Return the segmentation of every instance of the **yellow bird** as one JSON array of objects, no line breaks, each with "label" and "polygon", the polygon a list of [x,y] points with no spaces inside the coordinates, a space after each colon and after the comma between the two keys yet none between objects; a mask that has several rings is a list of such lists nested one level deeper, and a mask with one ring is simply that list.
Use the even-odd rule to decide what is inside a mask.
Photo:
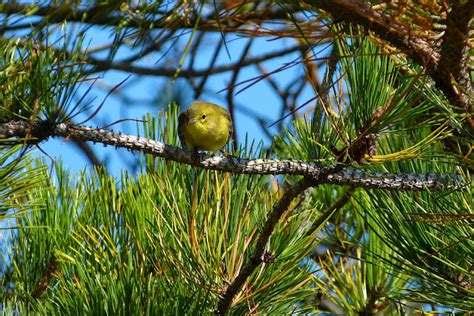
[{"label": "yellow bird", "polygon": [[222,149],[229,140],[233,130],[231,117],[228,111],[222,107],[212,103],[200,101],[194,101],[189,108],[181,113],[178,118],[178,133],[182,146],[187,149],[195,151],[200,150],[204,150],[214,152]]}]

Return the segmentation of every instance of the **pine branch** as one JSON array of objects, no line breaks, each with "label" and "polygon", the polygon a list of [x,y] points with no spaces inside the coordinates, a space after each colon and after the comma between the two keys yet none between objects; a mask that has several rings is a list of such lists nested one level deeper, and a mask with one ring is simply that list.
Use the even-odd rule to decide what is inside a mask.
[{"label": "pine branch", "polygon": [[236,277],[226,290],[218,304],[216,314],[220,315],[224,315],[232,303],[234,297],[239,292],[246,281],[259,265],[264,262],[265,253],[265,248],[270,237],[276,225],[289,206],[293,199],[306,189],[312,186],[319,185],[318,181],[310,178],[305,178],[287,190],[274,206],[272,211],[268,217],[259,236],[250,259],[245,266],[241,269]]},{"label": "pine branch", "polygon": [[224,155],[220,156],[201,154],[196,156],[193,152],[165,144],[155,140],[115,132],[105,129],[70,125],[62,123],[55,125],[44,122],[38,122],[31,124],[25,121],[14,121],[0,124],[0,139],[4,145],[23,143],[28,144],[37,144],[50,137],[58,137],[71,138],[123,148],[133,151],[137,151],[170,160],[206,169],[238,174],[287,175],[300,175],[317,179],[322,184],[350,185],[354,187],[359,187],[403,191],[440,190],[461,189],[465,184],[461,176],[457,174],[411,173],[400,173],[366,172],[341,165],[342,164],[326,165],[318,162],[306,161],[271,159],[246,159]]}]

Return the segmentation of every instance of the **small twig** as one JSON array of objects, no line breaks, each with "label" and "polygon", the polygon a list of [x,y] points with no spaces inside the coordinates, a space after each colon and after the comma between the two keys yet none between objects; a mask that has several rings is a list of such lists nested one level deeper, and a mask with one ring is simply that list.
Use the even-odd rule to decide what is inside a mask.
[{"label": "small twig", "polygon": [[[238,143],[236,127],[235,113],[234,96],[234,91],[235,85],[238,79],[239,74],[242,68],[238,66],[233,72],[231,79],[229,85],[228,83],[229,88],[227,91],[227,101],[232,122],[233,122],[232,143],[234,153],[238,148]],[[251,47],[254,40],[254,37],[248,40],[247,44],[243,50],[240,58],[237,64],[239,65],[243,63],[247,58]]]},{"label": "small twig", "polygon": [[336,49],[334,47],[329,55],[329,58],[327,62],[327,66],[326,70],[322,84],[318,87],[315,87],[318,89],[317,92],[320,97],[321,101],[327,106],[325,107],[331,107],[331,101],[329,95],[330,88],[334,86],[333,81],[333,76],[336,71],[338,62],[339,62],[339,57]]},{"label": "small twig", "polygon": [[126,78],[116,85],[108,92],[106,96],[102,102],[94,111],[88,118],[79,123],[79,124],[83,124],[87,122],[97,115],[97,114],[101,109],[108,97],[112,94],[122,85],[132,76],[130,75],[129,74]]},{"label": "small twig", "polygon": [[212,57],[211,57],[209,66],[207,68],[208,71],[202,77],[198,85],[195,89],[194,94],[194,99],[199,99],[204,89],[204,87],[209,77],[211,70],[214,69],[215,63],[217,62],[218,58],[220,52],[224,46],[225,40],[224,38],[221,38],[215,49]]}]

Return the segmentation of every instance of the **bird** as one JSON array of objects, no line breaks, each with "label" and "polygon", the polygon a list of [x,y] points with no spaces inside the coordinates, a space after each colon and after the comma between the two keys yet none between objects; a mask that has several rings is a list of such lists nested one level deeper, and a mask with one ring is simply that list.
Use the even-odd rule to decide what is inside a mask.
[{"label": "bird", "polygon": [[224,108],[218,105],[209,102],[199,101],[195,101],[184,111],[178,116],[178,135],[183,148],[196,152],[200,150],[215,152],[223,148],[229,140],[232,134],[233,129],[232,120],[229,112]]}]

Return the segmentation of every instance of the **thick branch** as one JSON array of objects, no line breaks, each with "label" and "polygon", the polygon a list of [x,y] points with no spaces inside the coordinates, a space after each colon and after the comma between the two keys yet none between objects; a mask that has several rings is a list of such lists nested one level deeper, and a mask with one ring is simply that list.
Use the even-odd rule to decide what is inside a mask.
[{"label": "thick branch", "polygon": [[[200,154],[197,158],[194,153],[150,139],[118,133],[104,129],[69,125],[62,123],[55,126],[45,126],[45,124],[37,123],[33,125],[25,121],[19,121],[0,124],[0,138],[4,144],[23,143],[35,144],[49,137],[56,137],[73,138],[128,149],[132,151],[137,151],[170,160],[195,166],[201,168],[239,174],[277,174],[300,175],[317,179],[321,183],[380,189],[389,189],[401,191],[438,190],[457,189],[464,185],[461,177],[456,174],[447,174],[441,175],[431,174],[416,174],[400,173],[396,174],[377,172],[365,172],[357,169],[343,168],[339,165],[326,166],[320,163],[290,160],[266,159],[243,159],[235,157],[206,155]],[[22,140],[10,140],[15,137],[28,139]]]},{"label": "thick branch", "polygon": [[438,75],[441,80],[437,80],[437,82],[448,96],[448,98],[456,100],[456,104],[461,105],[464,109],[472,130],[474,130],[474,122],[472,118],[472,103],[474,96],[474,90],[473,85],[470,79],[470,71],[468,65],[470,56],[469,52],[470,48],[468,43],[470,36],[470,31],[473,23],[474,7],[474,2],[465,0],[465,4],[461,4],[462,1],[454,1],[453,6],[447,17],[447,26],[441,47],[441,56],[439,64],[440,65]]}]

